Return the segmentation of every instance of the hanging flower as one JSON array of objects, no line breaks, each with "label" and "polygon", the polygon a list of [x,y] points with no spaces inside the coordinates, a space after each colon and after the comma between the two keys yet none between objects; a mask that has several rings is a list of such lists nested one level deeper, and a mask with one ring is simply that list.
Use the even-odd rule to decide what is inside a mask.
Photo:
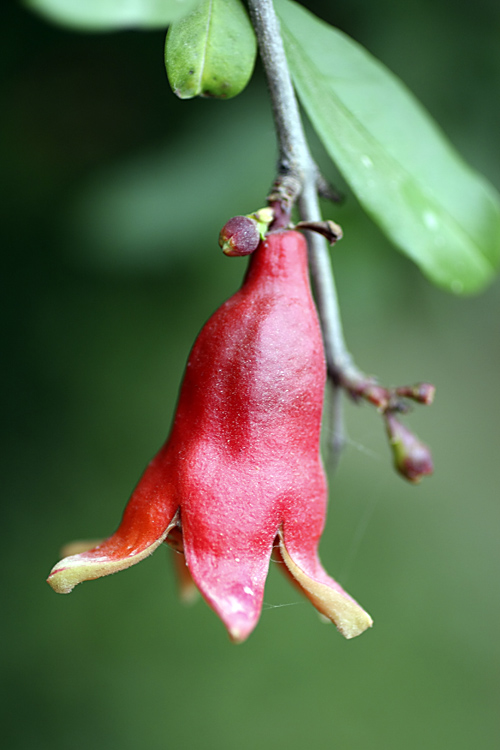
[{"label": "hanging flower", "polygon": [[355,637],[373,624],[368,614],[324,571],[316,552],[325,521],[327,488],[319,450],[322,410],[326,373],[321,333],[309,286],[306,241],[298,231],[272,232],[252,256],[242,288],[215,312],[200,333],[189,357],[170,438],[147,468],[130,499],[117,533],[88,551],[66,557],[53,568],[48,581],[55,591],[68,594],[76,584],[122,570],[144,559],[165,541],[183,552],[189,572],[205,599],[225,624],[233,641],[242,642],[254,628],[260,615],[269,562],[275,546],[290,575],[321,614],[332,620],[345,638]]}]

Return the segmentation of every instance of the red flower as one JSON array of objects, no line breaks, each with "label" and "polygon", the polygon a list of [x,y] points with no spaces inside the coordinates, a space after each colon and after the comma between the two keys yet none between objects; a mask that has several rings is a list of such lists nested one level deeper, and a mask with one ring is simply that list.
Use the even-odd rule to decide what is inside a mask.
[{"label": "red flower", "polygon": [[318,610],[332,620],[343,635],[350,639],[372,625],[371,617],[323,570],[316,552],[325,521],[327,488],[319,451],[320,432],[325,381],[325,364],[321,333],[308,281],[306,242],[300,232],[288,231],[269,235],[252,256],[242,288],[216,311],[201,331],[190,354],[170,437],[146,470],[132,496],[116,533],[89,551],[67,557],[55,566],[47,580],[57,593],[69,593],[76,584],[124,569],[142,560],[164,542],[183,549],[186,564],[201,594],[224,622],[233,641],[243,641],[254,628],[260,616],[264,587],[273,545],[277,547],[289,573]]}]

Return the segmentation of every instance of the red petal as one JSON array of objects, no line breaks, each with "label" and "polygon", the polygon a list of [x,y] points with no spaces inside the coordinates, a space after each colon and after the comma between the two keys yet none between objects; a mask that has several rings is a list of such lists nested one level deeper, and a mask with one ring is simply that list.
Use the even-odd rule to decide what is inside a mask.
[{"label": "red petal", "polygon": [[200,592],[225,625],[233,642],[243,642],[256,626],[261,612],[264,588],[277,527],[277,519],[271,516],[268,503],[260,501],[256,498],[236,497],[230,486],[226,486],[227,495],[220,501],[207,491],[196,499],[195,508],[191,509],[187,500],[182,507],[182,520],[184,551],[191,574]]},{"label": "red petal", "polygon": [[373,624],[372,619],[352,597],[332,578],[326,572],[320,562],[317,551],[321,533],[323,529],[326,506],[326,484],[322,472],[316,475],[316,480],[304,486],[302,497],[300,490],[290,503],[286,511],[284,524],[279,533],[281,555],[289,571],[303,592],[318,610],[335,624],[340,633],[349,639],[359,635]]},{"label": "red petal", "polygon": [[110,537],[90,550],[62,559],[51,571],[48,582],[57,593],[69,593],[79,582],[98,578],[124,569],[139,562],[152,553],[164,540],[170,529],[176,522],[177,503],[173,489],[166,479],[166,470],[162,461],[161,453],[149,465],[134,492],[127,506],[118,530]]},{"label": "red petal", "polygon": [[[347,594],[337,582],[326,574],[317,557],[312,561],[303,557],[289,554],[281,535],[280,538],[280,551],[283,559],[289,571],[304,593],[320,613],[324,615],[334,623],[341,634],[348,639],[355,637],[373,625],[372,619],[354,599]],[[299,557],[300,564],[296,563]]]}]

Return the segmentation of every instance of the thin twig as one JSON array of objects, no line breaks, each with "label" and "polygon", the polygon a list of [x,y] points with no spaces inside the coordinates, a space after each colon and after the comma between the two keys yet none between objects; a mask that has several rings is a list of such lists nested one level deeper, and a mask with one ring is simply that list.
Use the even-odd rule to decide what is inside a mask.
[{"label": "thin twig", "polygon": [[[330,449],[332,468],[336,465],[345,441],[343,414],[341,399],[343,389],[356,401],[363,399],[376,407],[385,419],[398,470],[411,481],[415,481],[431,471],[431,459],[427,447],[400,424],[394,415],[408,410],[404,398],[424,404],[432,403],[434,387],[427,383],[397,388],[385,388],[357,368],[347,348],[344,337],[337,294],[328,249],[324,237],[316,232],[307,231],[310,267],[323,336],[329,378],[332,388],[330,438]],[[301,219],[308,223],[321,221],[318,193],[325,189],[324,181],[310,153],[304,132],[286,58],[279,25],[272,0],[246,0],[259,44],[260,54],[267,76],[279,147],[279,160],[276,180],[268,200],[275,213],[271,230],[289,225],[292,206],[297,202]],[[336,229],[330,238],[334,242],[336,233]]]},{"label": "thin twig", "polygon": [[[248,5],[258,40],[261,57],[267,76],[279,147],[279,174],[290,174],[299,184],[298,206],[301,218],[305,221],[321,221],[321,216],[317,192],[318,170],[312,158],[307,144],[285,54],[278,21],[272,0],[248,0]],[[328,371],[334,383],[335,421],[331,430],[335,438],[333,449],[336,459],[344,441],[342,413],[339,404],[340,393],[336,393],[343,379],[338,374],[350,371],[357,375],[346,346],[343,333],[336,289],[326,242],[320,235],[307,231],[309,248],[311,276],[313,281],[323,334]]]}]

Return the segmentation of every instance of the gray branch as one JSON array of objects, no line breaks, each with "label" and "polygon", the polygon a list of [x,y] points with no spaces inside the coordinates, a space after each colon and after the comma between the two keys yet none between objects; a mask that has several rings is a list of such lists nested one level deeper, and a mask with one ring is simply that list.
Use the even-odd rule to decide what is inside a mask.
[{"label": "gray branch", "polygon": [[[317,190],[318,180],[318,169],[310,153],[304,132],[286,58],[278,20],[271,0],[247,0],[259,44],[260,54],[267,76],[279,146],[279,172],[287,172],[299,181],[298,205],[301,218],[305,221],[320,221],[321,217]],[[337,456],[344,441],[339,386],[348,380],[365,378],[355,368],[346,346],[342,328],[338,299],[326,241],[318,234],[307,232],[310,258],[310,267],[324,340],[328,371],[334,387],[333,397],[335,418],[332,427],[332,437],[333,453]]]}]

